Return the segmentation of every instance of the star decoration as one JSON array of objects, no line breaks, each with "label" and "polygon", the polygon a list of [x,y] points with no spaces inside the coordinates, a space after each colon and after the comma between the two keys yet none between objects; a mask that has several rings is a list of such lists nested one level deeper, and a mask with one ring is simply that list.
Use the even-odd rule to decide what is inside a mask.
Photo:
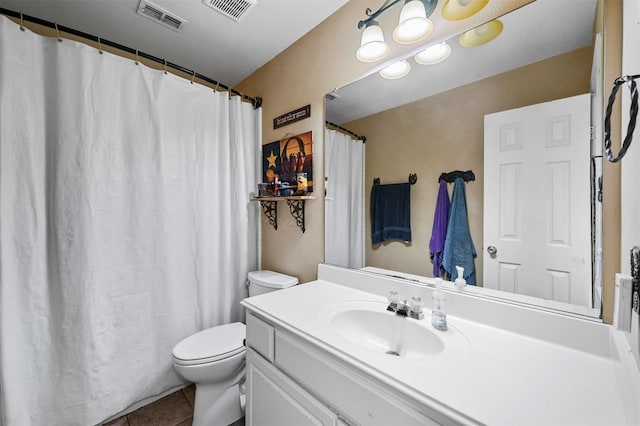
[{"label": "star decoration", "polygon": [[267,158],[268,162],[268,168],[272,166],[275,168],[276,168],[276,164],[275,162],[277,158],[276,154],[275,156],[272,150]]}]

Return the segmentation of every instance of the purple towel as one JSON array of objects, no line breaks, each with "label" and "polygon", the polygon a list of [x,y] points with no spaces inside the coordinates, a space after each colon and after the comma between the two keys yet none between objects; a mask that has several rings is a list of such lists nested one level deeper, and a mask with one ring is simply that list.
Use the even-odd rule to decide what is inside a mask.
[{"label": "purple towel", "polygon": [[443,270],[442,263],[447,230],[448,220],[450,208],[450,203],[446,181],[442,180],[440,182],[435,211],[431,237],[429,247],[430,255],[433,265],[433,271],[434,277],[439,277],[442,270]]}]

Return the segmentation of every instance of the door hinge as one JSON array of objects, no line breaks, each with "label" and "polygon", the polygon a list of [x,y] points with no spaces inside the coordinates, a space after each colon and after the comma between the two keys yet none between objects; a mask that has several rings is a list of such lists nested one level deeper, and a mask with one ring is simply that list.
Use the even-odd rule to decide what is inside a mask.
[{"label": "door hinge", "polygon": [[599,176],[597,180],[598,182],[598,188],[597,197],[598,201],[602,203],[603,199],[603,176]]}]

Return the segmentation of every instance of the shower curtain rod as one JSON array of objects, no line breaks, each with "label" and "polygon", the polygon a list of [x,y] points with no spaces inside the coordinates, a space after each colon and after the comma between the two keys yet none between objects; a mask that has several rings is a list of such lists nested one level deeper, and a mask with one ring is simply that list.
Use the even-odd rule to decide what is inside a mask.
[{"label": "shower curtain rod", "polygon": [[329,121],[325,121],[325,125],[331,127],[331,126],[354,137],[354,138],[358,140],[362,140],[363,143],[366,143],[366,137],[364,136],[358,135],[347,129]]},{"label": "shower curtain rod", "polygon": [[66,33],[96,42],[96,43],[103,44],[152,61],[202,80],[224,90],[239,96],[244,100],[250,101],[255,109],[259,108],[262,103],[262,98],[258,97],[252,97],[243,94],[215,80],[189,69],[154,56],[120,44],[87,33],[34,17],[0,7],[0,14],[8,16],[54,29]]}]

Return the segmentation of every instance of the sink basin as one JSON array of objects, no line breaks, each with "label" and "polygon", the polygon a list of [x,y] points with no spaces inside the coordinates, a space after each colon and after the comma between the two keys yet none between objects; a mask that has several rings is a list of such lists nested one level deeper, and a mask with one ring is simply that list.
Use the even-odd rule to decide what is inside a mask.
[{"label": "sink basin", "polygon": [[444,351],[445,346],[441,337],[436,334],[441,332],[431,329],[429,317],[419,321],[399,316],[385,310],[380,304],[376,304],[376,309],[356,308],[348,308],[332,313],[329,318],[329,323],[332,330],[342,337],[368,350],[388,355],[411,358],[420,358],[434,356]]}]

